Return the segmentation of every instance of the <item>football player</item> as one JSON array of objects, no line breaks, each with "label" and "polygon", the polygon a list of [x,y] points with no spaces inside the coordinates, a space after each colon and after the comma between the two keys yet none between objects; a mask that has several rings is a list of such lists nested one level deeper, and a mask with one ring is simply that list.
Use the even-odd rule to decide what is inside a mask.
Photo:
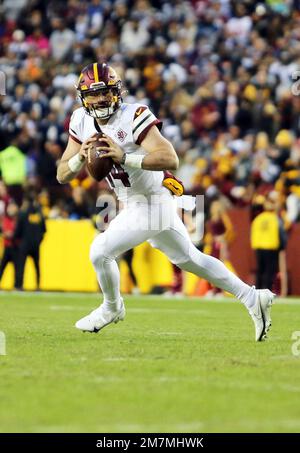
[{"label": "football player", "polygon": [[227,269],[222,262],[197,250],[191,241],[184,225],[178,216],[173,194],[181,196],[183,187],[170,173],[166,179],[164,171],[178,169],[178,157],[171,143],[160,134],[162,123],[146,105],[125,103],[122,99],[122,83],[116,71],[109,64],[96,62],[86,66],[82,71],[78,81],[77,90],[83,106],[74,111],[70,123],[68,144],[59,164],[57,174],[58,181],[63,184],[72,180],[85,164],[89,148],[96,139],[95,134],[100,131],[106,135],[103,139],[108,148],[98,148],[108,151],[102,158],[111,157],[115,163],[107,179],[117,196],[124,204],[124,208],[111,222],[107,230],[96,237],[91,246],[90,257],[103,293],[103,303],[88,315],[76,322],[76,327],[82,331],[97,332],[109,324],[125,318],[125,308],[120,292],[120,276],[116,258],[121,254],[145,241],[164,252],[172,262],[182,269],[206,279],[213,285],[234,295],[247,307],[255,326],[255,341],[263,341],[271,324],[270,311],[274,295],[269,289],[257,290],[245,283]]}]

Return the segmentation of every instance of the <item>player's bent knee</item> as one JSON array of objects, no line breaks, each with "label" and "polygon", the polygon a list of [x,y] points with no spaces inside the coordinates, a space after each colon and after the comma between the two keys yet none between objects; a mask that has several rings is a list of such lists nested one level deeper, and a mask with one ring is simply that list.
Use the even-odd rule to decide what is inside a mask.
[{"label": "player's bent knee", "polygon": [[110,254],[106,246],[104,237],[99,236],[97,237],[96,237],[92,244],[90,248],[90,259],[94,267],[98,266],[110,258]]},{"label": "player's bent knee", "polygon": [[90,249],[90,260],[92,263],[94,267],[98,267],[97,266],[101,260],[101,252],[100,254],[98,248],[94,246],[94,244],[93,243]]},{"label": "player's bent knee", "polygon": [[180,260],[177,260],[177,262],[171,261],[183,270],[185,270],[190,271],[190,267],[194,265],[195,264],[201,268],[202,267],[204,268],[206,264],[205,261],[206,255],[199,251],[192,243],[189,248],[189,253],[186,255],[182,256]]},{"label": "player's bent knee", "polygon": [[183,266],[186,263],[190,261],[190,256],[186,254],[182,255],[176,255],[172,256],[171,254],[168,254],[168,257],[169,259],[172,263],[173,264],[179,267]]},{"label": "player's bent knee", "polygon": [[186,260],[179,259],[181,260],[171,261],[171,262],[178,267],[183,270],[186,270],[184,269],[187,264],[190,263],[190,259],[188,258],[184,259]]}]

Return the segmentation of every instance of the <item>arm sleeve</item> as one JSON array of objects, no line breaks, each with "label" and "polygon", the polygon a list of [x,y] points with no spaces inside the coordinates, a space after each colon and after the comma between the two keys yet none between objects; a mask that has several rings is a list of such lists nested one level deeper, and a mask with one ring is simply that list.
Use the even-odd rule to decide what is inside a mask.
[{"label": "arm sleeve", "polygon": [[141,106],[137,108],[134,116],[133,125],[133,136],[134,142],[138,145],[140,145],[146,136],[151,127],[156,125],[161,131],[162,125],[162,121],[156,118],[154,114],[151,112],[147,106]]}]

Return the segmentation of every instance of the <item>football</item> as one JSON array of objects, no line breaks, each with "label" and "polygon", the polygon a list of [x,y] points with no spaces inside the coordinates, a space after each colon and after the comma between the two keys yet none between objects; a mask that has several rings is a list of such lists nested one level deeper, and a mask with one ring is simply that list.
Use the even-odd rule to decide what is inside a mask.
[{"label": "football", "polygon": [[112,169],[113,165],[113,161],[110,157],[106,158],[101,158],[99,157],[107,152],[105,151],[101,151],[97,150],[97,147],[108,147],[107,143],[101,139],[102,135],[103,134],[99,133],[97,139],[90,148],[88,152],[87,163],[87,168],[89,173],[95,180],[100,181],[106,177]]}]

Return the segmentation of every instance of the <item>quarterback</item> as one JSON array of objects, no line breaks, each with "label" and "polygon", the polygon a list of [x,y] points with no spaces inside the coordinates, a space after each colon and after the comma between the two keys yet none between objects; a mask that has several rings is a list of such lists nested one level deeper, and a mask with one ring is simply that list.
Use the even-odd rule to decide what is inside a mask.
[{"label": "quarterback", "polygon": [[184,270],[206,279],[212,284],[232,294],[243,303],[254,321],[256,342],[264,340],[271,325],[270,311],[274,295],[269,289],[258,290],[248,285],[228,270],[222,262],[197,250],[191,241],[184,225],[178,215],[173,193],[181,192],[176,180],[168,186],[164,181],[164,171],[178,169],[178,158],[172,144],[161,135],[160,130],[162,124],[147,106],[136,103],[129,104],[122,101],[122,82],[113,68],[105,63],[91,63],[83,69],[78,81],[77,90],[83,106],[74,111],[70,122],[68,143],[58,167],[57,178],[61,184],[69,182],[85,165],[89,150],[95,140],[95,134],[102,131],[107,148],[98,148],[109,151],[100,158],[112,157],[114,165],[107,179],[117,196],[124,204],[124,208],[111,222],[105,232],[99,234],[91,244],[90,257],[103,293],[103,303],[96,309],[75,324],[80,331],[97,332],[111,323],[116,323],[125,318],[125,307],[120,292],[120,276],[116,258],[123,253],[145,241],[166,254],[172,263]]}]

